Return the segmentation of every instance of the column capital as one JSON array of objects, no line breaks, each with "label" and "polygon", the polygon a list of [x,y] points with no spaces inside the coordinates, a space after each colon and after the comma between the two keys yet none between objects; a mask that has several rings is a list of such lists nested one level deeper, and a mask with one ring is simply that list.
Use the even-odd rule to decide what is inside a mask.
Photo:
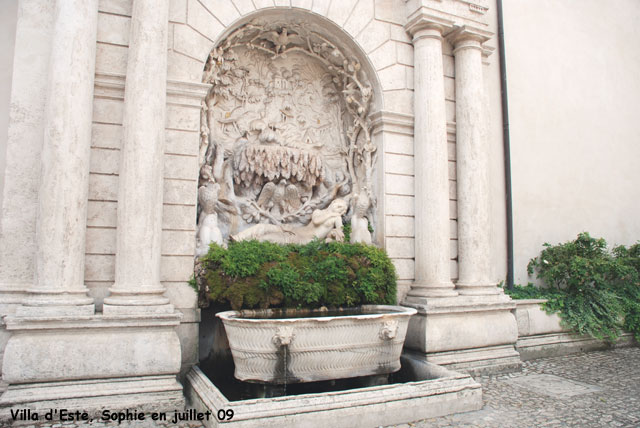
[{"label": "column capital", "polygon": [[456,28],[447,35],[446,38],[454,47],[454,51],[465,48],[474,48],[482,50],[482,44],[491,39],[494,33],[480,28],[466,25],[464,25]]},{"label": "column capital", "polygon": [[422,38],[437,38],[442,39],[442,36],[453,29],[453,21],[427,13],[423,9],[419,9],[408,17],[408,20],[404,27],[407,32],[413,36],[414,42]]}]

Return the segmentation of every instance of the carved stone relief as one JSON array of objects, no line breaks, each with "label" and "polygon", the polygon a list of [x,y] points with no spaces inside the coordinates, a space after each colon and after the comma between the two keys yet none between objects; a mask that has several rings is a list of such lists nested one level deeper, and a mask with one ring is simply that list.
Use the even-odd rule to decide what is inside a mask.
[{"label": "carved stone relief", "polygon": [[368,117],[372,95],[372,89],[357,59],[311,27],[292,23],[268,23],[255,20],[233,32],[211,52],[202,80],[212,85],[201,109],[200,179],[197,255],[205,253],[210,242],[225,243],[229,240],[260,239],[281,242],[307,242],[314,238],[342,239],[342,220],[350,221],[353,229],[352,242],[372,243],[368,225],[376,226],[373,216],[375,202],[371,180],[377,151],[371,140],[371,123]]}]

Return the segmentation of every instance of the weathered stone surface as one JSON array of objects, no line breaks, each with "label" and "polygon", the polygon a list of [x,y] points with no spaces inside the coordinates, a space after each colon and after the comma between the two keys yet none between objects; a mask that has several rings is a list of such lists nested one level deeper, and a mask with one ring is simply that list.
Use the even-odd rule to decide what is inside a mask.
[{"label": "weathered stone surface", "polygon": [[396,306],[384,306],[366,305],[362,307],[364,314],[337,316],[289,318],[280,319],[268,316],[268,311],[261,311],[241,313],[235,311],[223,312],[216,315],[223,321],[235,364],[235,378],[245,381],[276,383],[288,383],[309,382],[396,372],[400,367],[399,360],[405,338],[409,318],[416,313],[415,309]]},{"label": "weathered stone surface", "polygon": [[[329,211],[334,210],[339,217],[347,213],[353,227],[352,242],[372,243],[372,237],[367,225],[377,228],[374,209],[376,202],[373,178],[377,145],[372,138],[372,123],[367,117],[372,107],[373,88],[362,58],[351,48],[336,42],[334,37],[313,20],[304,25],[271,13],[269,21],[255,19],[232,32],[210,54],[203,79],[211,88],[202,105],[199,118],[201,132],[198,237],[198,254],[205,254],[210,241],[225,245],[228,240],[258,239],[284,243],[289,242],[303,243],[315,238],[342,239],[342,221],[323,219]],[[369,10],[373,15],[372,2],[359,2],[353,19],[354,31],[358,33],[363,13]],[[336,4],[332,11],[353,7],[346,4]],[[336,211],[333,205],[340,201],[342,207]],[[401,86],[405,86],[403,72]]]},{"label": "weathered stone surface", "polygon": [[523,337],[544,334],[566,332],[571,331],[560,324],[561,319],[557,313],[549,314],[540,306],[545,300],[535,299],[529,299],[527,300],[513,300],[516,305],[515,314],[518,326],[518,333],[519,337]]},{"label": "weathered stone surface", "polygon": [[[425,362],[403,357],[403,365],[411,367],[416,378],[415,382],[363,388],[329,393],[298,396],[289,396],[232,403],[227,400],[199,369],[192,370],[187,377],[185,392],[192,406],[201,411],[210,409],[215,413],[219,409],[233,407],[237,414],[248,415],[242,420],[226,422],[230,426],[257,427],[311,427],[344,426],[360,428],[410,422],[425,414],[434,415],[443,415],[455,412],[468,411],[481,408],[481,392],[477,384],[468,377]],[[213,427],[216,423],[208,422],[206,427]]]}]

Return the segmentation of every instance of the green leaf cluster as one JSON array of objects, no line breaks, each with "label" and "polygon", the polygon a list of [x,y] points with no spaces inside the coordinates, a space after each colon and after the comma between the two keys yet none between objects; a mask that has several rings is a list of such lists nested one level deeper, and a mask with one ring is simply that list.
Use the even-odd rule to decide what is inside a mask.
[{"label": "green leaf cluster", "polygon": [[206,301],[236,309],[282,307],[294,308],[307,307],[350,307],[366,304],[396,304],[396,275],[394,266],[384,250],[369,245],[338,242],[327,243],[315,240],[305,245],[282,245],[266,242],[250,241],[232,242],[227,249],[212,244],[208,253],[202,260],[206,287],[201,288],[202,298]]},{"label": "green leaf cluster", "polygon": [[618,246],[609,251],[605,240],[601,238],[593,238],[586,232],[578,235],[575,240],[556,245],[545,244],[540,256],[531,260],[526,268],[530,275],[536,274],[542,281],[546,288],[537,288],[530,284],[525,287],[517,286],[506,292],[514,298],[544,298],[548,301],[543,306],[549,312],[558,312],[565,325],[582,334],[587,334],[595,338],[613,341],[618,338],[623,330],[633,333],[636,338],[640,340],[640,243],[628,247]]}]

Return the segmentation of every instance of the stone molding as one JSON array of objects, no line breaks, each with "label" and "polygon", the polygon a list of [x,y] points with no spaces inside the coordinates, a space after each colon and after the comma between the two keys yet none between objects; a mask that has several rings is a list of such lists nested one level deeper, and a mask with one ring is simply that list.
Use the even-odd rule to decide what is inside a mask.
[{"label": "stone molding", "polygon": [[445,1],[441,0],[407,0],[405,6],[410,13],[408,13],[409,18],[420,10],[430,13],[460,22],[465,23],[473,23],[477,25],[488,25],[487,13],[489,9],[489,2],[485,0],[449,0]]},{"label": "stone molding", "polygon": [[183,317],[179,311],[171,314],[156,314],[135,316],[129,315],[100,315],[65,317],[26,317],[8,316],[4,318],[6,329],[10,331],[43,330],[74,329],[107,329],[116,328],[163,327],[178,326]]},{"label": "stone molding", "polygon": [[468,25],[464,25],[456,28],[445,37],[454,47],[453,52],[455,56],[456,51],[467,48],[473,48],[480,49],[483,53],[484,51],[482,44],[491,39],[494,33],[480,28]]},{"label": "stone molding", "polygon": [[[167,80],[167,104],[181,105],[189,107],[195,107],[200,108],[201,103],[210,87],[210,85],[185,81]],[[125,79],[125,75],[113,73],[97,72],[95,78],[95,96],[100,97],[124,100]]]},{"label": "stone molding", "polygon": [[441,297],[428,299],[426,303],[415,303],[405,302],[404,305],[415,308],[418,312],[418,315],[457,313],[486,312],[492,311],[513,310],[516,308],[516,303],[503,293],[499,295],[470,296]]},{"label": "stone molding", "polygon": [[429,36],[420,33],[424,30],[434,29],[438,31],[443,35],[452,30],[454,25],[454,21],[428,13],[423,7],[409,16],[407,22],[404,26],[407,32],[413,36],[413,42],[423,37],[434,37],[433,35]]},{"label": "stone molding", "polygon": [[438,352],[427,354],[426,360],[429,362],[440,365],[450,370],[454,370],[469,374],[473,376],[517,371],[521,370],[522,364],[519,353],[515,350],[513,345],[501,345],[479,348]]},{"label": "stone molding", "polygon": [[25,282],[16,284],[14,283],[9,284],[5,283],[0,283],[0,305],[11,304],[21,304],[25,298],[27,289],[32,286],[32,283]]},{"label": "stone molding", "polygon": [[414,116],[412,115],[381,110],[371,114],[370,117],[372,124],[372,132],[374,135],[382,132],[392,132],[412,136],[414,133]]}]

